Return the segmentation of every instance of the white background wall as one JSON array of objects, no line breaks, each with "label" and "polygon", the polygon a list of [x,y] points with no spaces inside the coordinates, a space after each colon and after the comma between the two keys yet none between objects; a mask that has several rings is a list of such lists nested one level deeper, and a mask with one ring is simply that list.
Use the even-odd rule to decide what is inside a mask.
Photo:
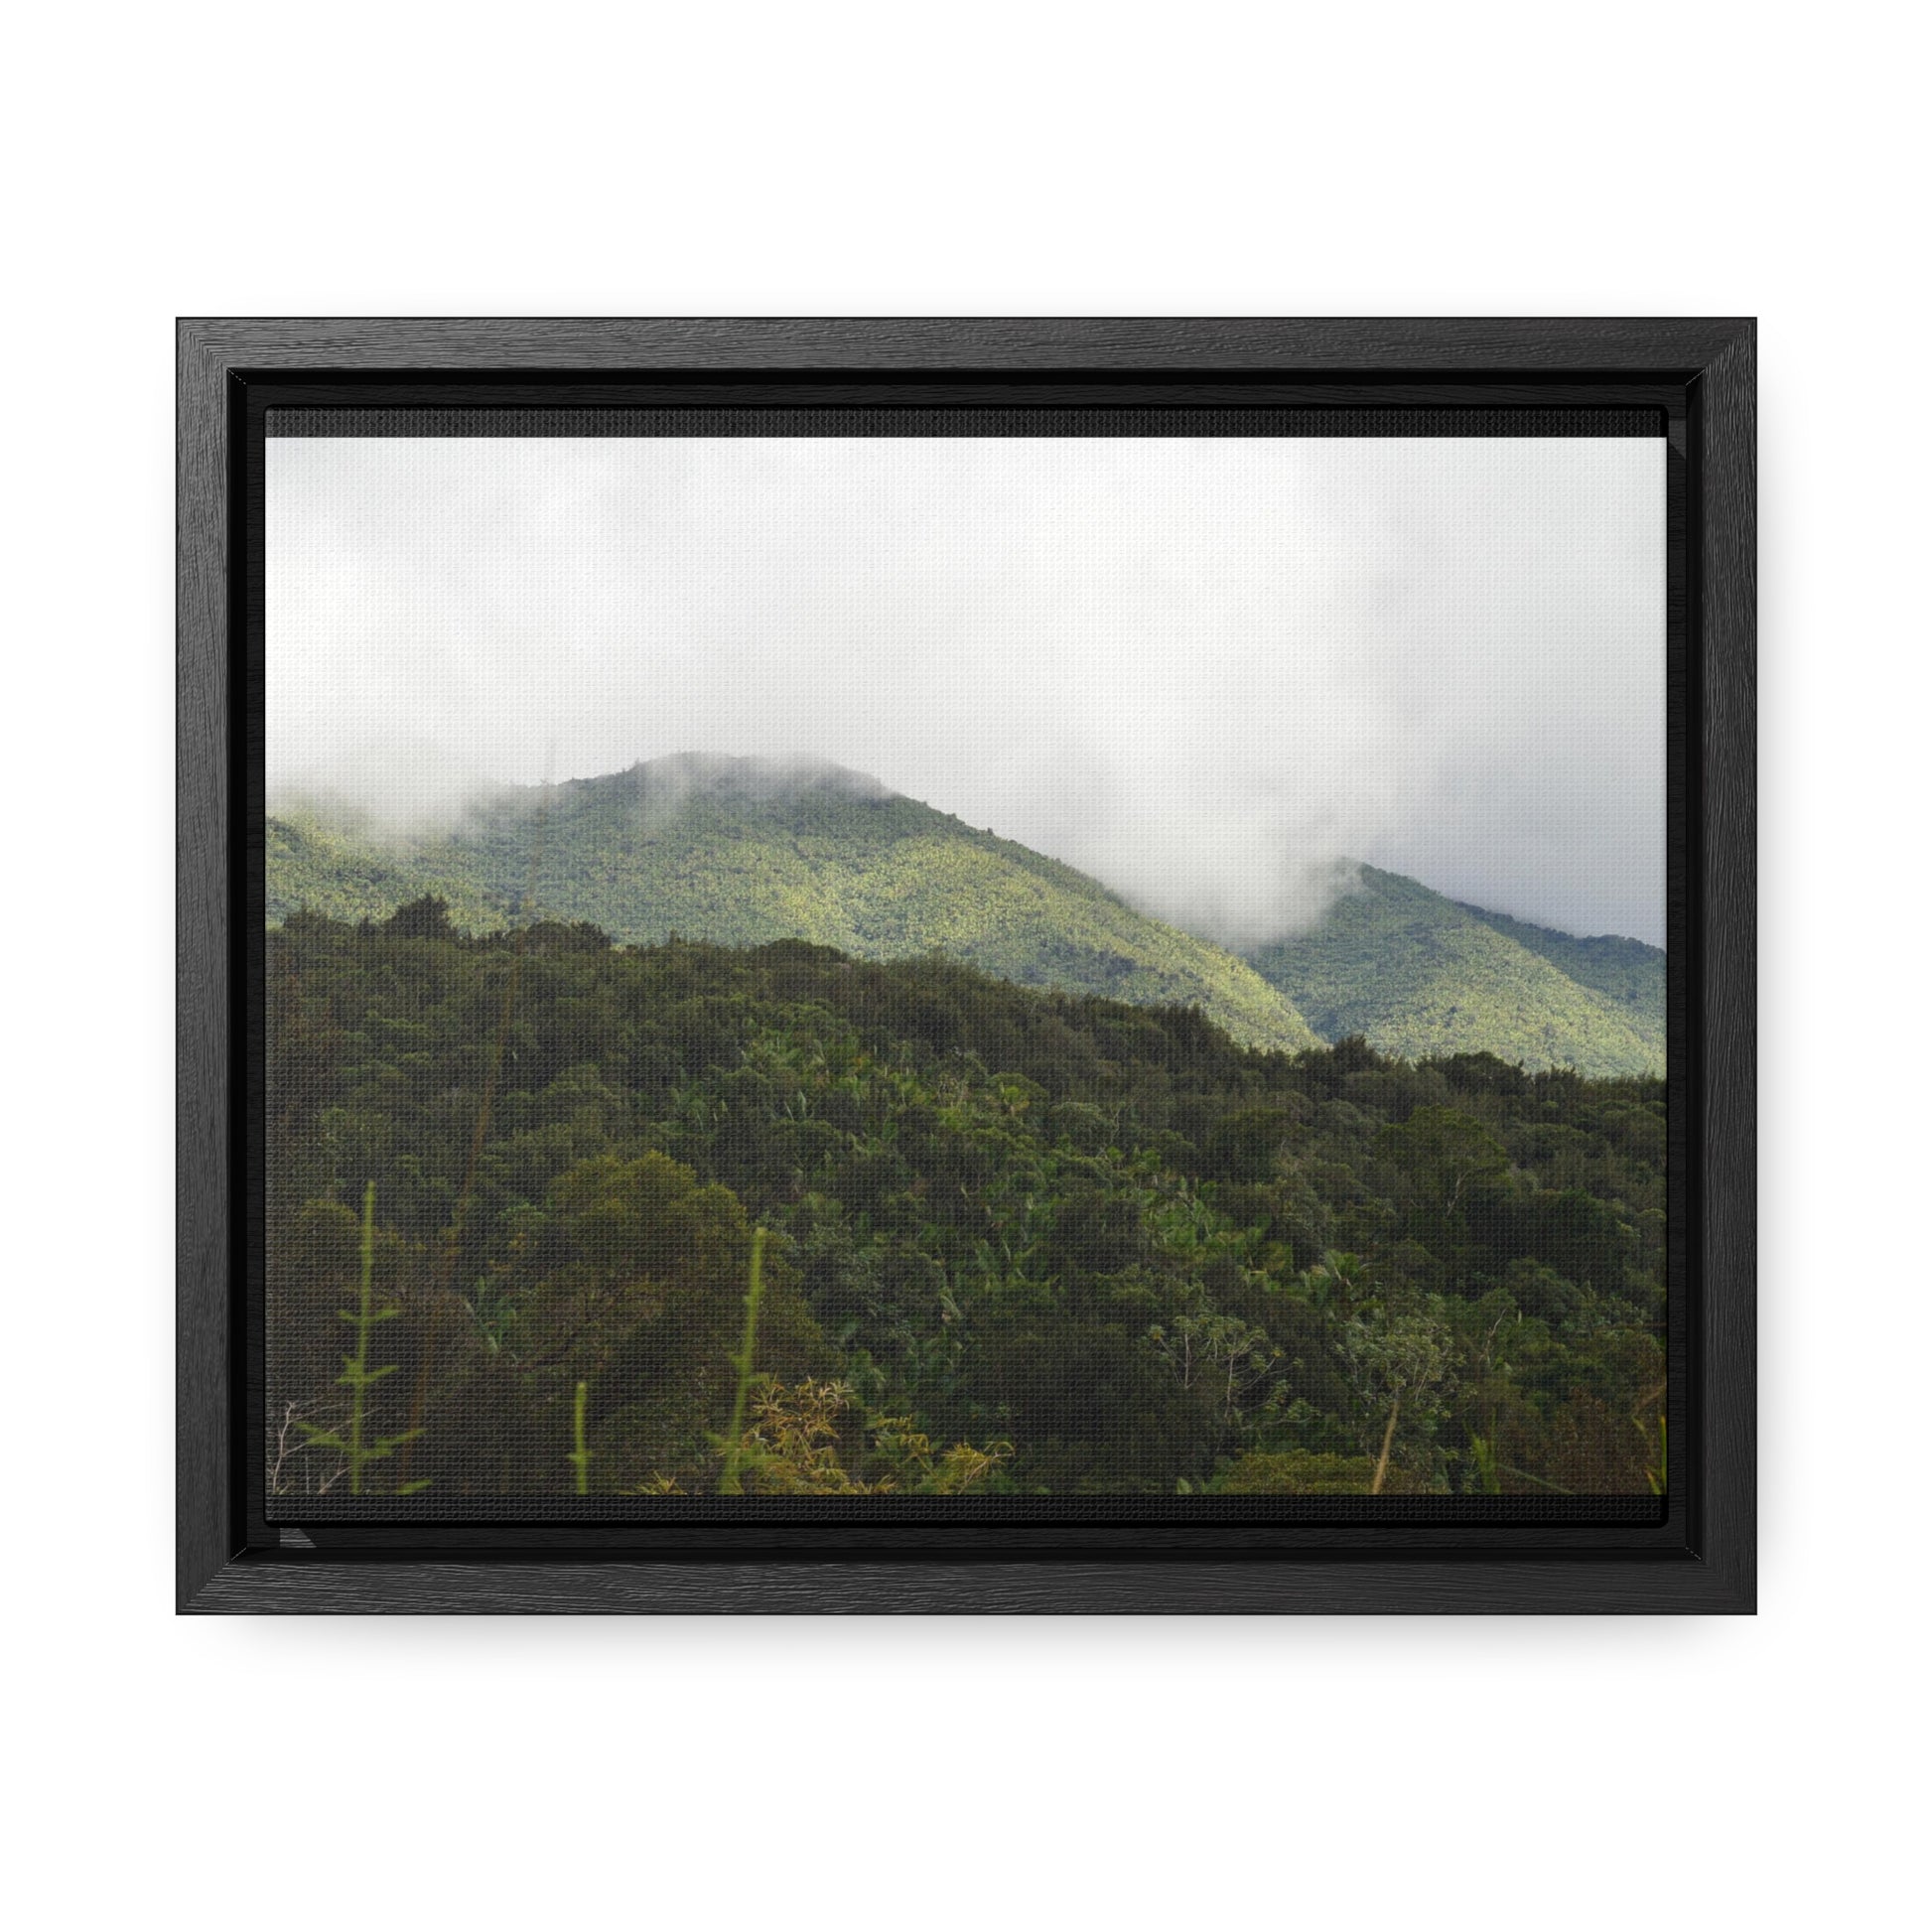
[{"label": "white background wall", "polygon": [[[1923,349],[1907,284],[1924,250],[1908,133],[1923,104],[1905,8],[1840,4],[1791,31],[1775,8],[1722,5],[1136,8],[993,3],[946,14],[903,6],[128,8],[24,15],[9,33],[7,382],[11,784],[5,1451],[10,1477],[10,1756],[19,1780],[7,1889],[36,1927],[184,1921],[215,1926],[1279,1924],[1509,1928],[1889,1923],[1910,1913],[1904,1847],[1919,1832],[1916,1583],[1926,1466],[1922,939]],[[267,314],[1759,314],[1763,317],[1763,1614],[1754,1621],[176,1622],[170,1608],[172,316]]]}]

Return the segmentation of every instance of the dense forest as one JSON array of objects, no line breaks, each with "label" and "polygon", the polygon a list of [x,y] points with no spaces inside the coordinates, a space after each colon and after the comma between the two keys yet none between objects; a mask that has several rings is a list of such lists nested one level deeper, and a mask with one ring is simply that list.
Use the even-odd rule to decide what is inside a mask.
[{"label": "dense forest", "polygon": [[1484,1053],[1403,1062],[1352,1038],[1292,1053],[1240,1045],[1191,1006],[1148,1007],[1016,985],[939,955],[879,963],[796,939],[739,948],[684,941],[621,948],[594,926],[549,921],[473,937],[431,897],[355,924],[298,910],[268,936],[269,1488],[286,1509],[320,1493],[516,1498],[707,1493],[1113,1495],[1646,1493],[1663,1482],[1665,1098],[1660,1080],[1528,1071]]}]

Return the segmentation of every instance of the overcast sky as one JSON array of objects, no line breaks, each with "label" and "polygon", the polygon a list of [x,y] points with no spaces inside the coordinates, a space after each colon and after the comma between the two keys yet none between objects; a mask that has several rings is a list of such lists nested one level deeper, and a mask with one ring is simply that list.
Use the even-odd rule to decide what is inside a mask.
[{"label": "overcast sky", "polygon": [[678,752],[827,759],[1089,871],[1157,914],[1241,945],[1296,929],[1323,909],[1337,860],[1367,860],[1468,900],[1567,930],[1664,939],[1664,445],[1661,439],[285,439],[267,442],[267,750],[270,790],[337,789],[398,817],[435,816],[477,783],[588,776]]}]

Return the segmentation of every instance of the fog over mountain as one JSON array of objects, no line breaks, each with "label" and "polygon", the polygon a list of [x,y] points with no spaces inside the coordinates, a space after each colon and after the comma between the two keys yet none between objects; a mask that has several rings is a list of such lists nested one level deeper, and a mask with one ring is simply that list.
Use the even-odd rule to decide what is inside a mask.
[{"label": "fog over mountain", "polygon": [[1307,929],[1364,860],[1463,899],[1566,931],[1663,939],[1664,445],[1649,440],[803,439],[270,439],[268,448],[268,758],[271,794],[327,789],[400,823],[445,819],[482,784],[585,777],[679,753],[829,762],[1090,872],[1157,916],[1243,948]]}]

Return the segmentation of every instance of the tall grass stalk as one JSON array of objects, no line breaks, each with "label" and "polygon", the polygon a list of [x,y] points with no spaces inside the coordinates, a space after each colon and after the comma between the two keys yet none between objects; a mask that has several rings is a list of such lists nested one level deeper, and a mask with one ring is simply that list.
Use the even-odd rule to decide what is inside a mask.
[{"label": "tall grass stalk", "polygon": [[1668,1473],[1668,1434],[1667,1413],[1660,1409],[1656,1412],[1654,1433],[1648,1420],[1652,1404],[1659,1402],[1667,1395],[1667,1380],[1646,1391],[1639,1399],[1631,1419],[1640,1436],[1645,1439],[1647,1452],[1654,1449],[1654,1455],[1647,1453],[1644,1474],[1651,1493],[1661,1496],[1667,1493]]},{"label": "tall grass stalk", "polygon": [[576,1386],[573,1420],[574,1449],[569,1458],[576,1471],[576,1493],[580,1496],[589,1495],[589,1467],[592,1456],[586,1446],[585,1428],[588,1382],[581,1379]]},{"label": "tall grass stalk", "polygon": [[1393,1443],[1400,1411],[1400,1399],[1396,1398],[1391,1409],[1369,1494],[1380,1494],[1388,1472]]},{"label": "tall grass stalk", "polygon": [[[369,1330],[380,1317],[372,1312],[375,1185],[372,1179],[365,1186],[360,1244],[359,1294],[358,1311],[352,1317],[345,1311],[343,1317],[354,1323],[357,1345],[354,1356],[345,1359],[344,1380],[352,1390],[349,1432],[349,1472],[351,1496],[361,1494],[363,1464],[366,1457],[363,1442],[367,1388],[394,1369],[393,1363],[371,1373],[367,1367]],[[383,1310],[384,1317],[398,1311],[391,1308]]]},{"label": "tall grass stalk", "polygon": [[[395,1362],[371,1370],[368,1361],[371,1329],[403,1312],[399,1305],[374,1306],[373,1283],[376,1185],[371,1179],[365,1187],[360,1246],[359,1296],[357,1309],[338,1311],[340,1318],[352,1327],[357,1341],[353,1353],[345,1356],[339,1385],[350,1389],[350,1409],[346,1438],[307,1424],[298,1424],[315,1444],[338,1449],[345,1458],[351,1497],[362,1495],[366,1464],[386,1456],[420,1432],[414,1429],[371,1443],[366,1440],[368,1389],[397,1369]],[[427,1486],[428,1479],[403,1484],[395,1493],[405,1495]]]},{"label": "tall grass stalk", "polygon": [[1652,1493],[1661,1496],[1667,1492],[1668,1456],[1667,1418],[1661,1414],[1657,1419],[1656,1438],[1657,1450],[1655,1466],[1646,1466],[1645,1474]]},{"label": "tall grass stalk", "polygon": [[745,1417],[753,1371],[759,1307],[762,1291],[762,1263],[767,1231],[761,1224],[754,1232],[751,1251],[745,1324],[741,1348],[733,1359],[738,1374],[734,1406],[719,1488],[719,1494],[742,1495],[740,1472]]}]

